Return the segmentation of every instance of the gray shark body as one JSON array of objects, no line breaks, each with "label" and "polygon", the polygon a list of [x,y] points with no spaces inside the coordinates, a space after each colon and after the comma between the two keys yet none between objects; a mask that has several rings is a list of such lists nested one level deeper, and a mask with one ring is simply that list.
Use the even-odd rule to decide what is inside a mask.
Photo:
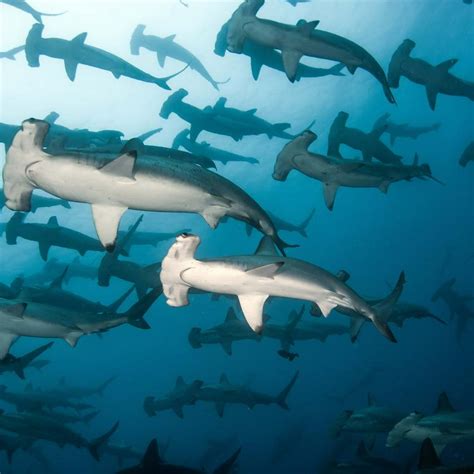
[{"label": "gray shark body", "polygon": [[242,54],[246,40],[249,40],[262,46],[275,49],[281,51],[286,75],[291,82],[295,80],[300,59],[304,56],[316,57],[336,61],[344,64],[352,74],[359,67],[368,71],[381,83],[386,97],[391,103],[395,102],[382,67],[365,49],[353,42],[343,37],[318,29],[318,21],[307,22],[301,19],[296,26],[279,23],[274,21],[257,18],[256,14],[263,5],[265,0],[245,0],[233,14],[228,23],[227,42],[229,51]]},{"label": "gray shark body", "polygon": [[85,334],[100,333],[127,323],[142,329],[149,329],[148,324],[144,321],[143,316],[159,295],[153,290],[124,313],[90,313],[35,303],[17,303],[6,300],[0,301],[0,359],[4,358],[9,351],[11,344],[19,337],[59,338],[66,340],[73,348],[77,343],[78,339]]},{"label": "gray shark body", "polygon": [[33,350],[28,353],[21,356],[15,356],[11,354],[7,354],[0,362],[0,374],[10,372],[14,372],[19,378],[24,379],[25,375],[24,373],[25,369],[33,365],[34,360],[53,345],[53,341],[37,348]]},{"label": "gray shark body", "polygon": [[373,127],[373,130],[377,130],[383,127],[383,133],[390,135],[390,145],[393,146],[398,138],[409,138],[415,140],[421,135],[433,132],[439,130],[441,123],[435,123],[431,125],[423,126],[414,126],[406,123],[398,124],[388,119],[391,115],[387,113],[378,118]]},{"label": "gray shark body", "polygon": [[188,50],[174,41],[176,35],[171,35],[167,37],[160,37],[152,35],[144,35],[145,25],[138,25],[133,32],[130,44],[130,53],[136,55],[140,54],[140,49],[144,48],[156,54],[159,65],[163,68],[167,57],[175,59],[188,65],[190,69],[194,70],[205,79],[217,90],[219,82],[213,79],[210,74],[198,58]]},{"label": "gray shark body", "polygon": [[[95,228],[103,245],[109,249],[114,247],[121,217],[128,208],[148,211],[200,213],[212,228],[216,227],[223,216],[227,215],[247,222],[273,238],[282,251],[290,245],[283,242],[265,211],[243,190],[228,180],[197,165],[157,158],[153,164],[136,162],[136,155],[129,152],[111,161],[92,157],[86,158],[72,155],[52,156],[43,152],[41,147],[48,130],[47,122],[31,119],[24,122],[7,154],[6,162],[3,172],[6,205],[13,210],[29,210],[31,194],[34,188],[40,188],[59,198],[92,204]],[[70,182],[74,175],[74,185]]]},{"label": "gray shark body", "polygon": [[200,156],[204,156],[210,159],[214,162],[219,162],[225,165],[230,162],[243,162],[252,164],[256,164],[260,162],[256,158],[244,156],[213,147],[208,142],[196,142],[189,139],[189,130],[184,130],[175,137],[173,144],[173,148],[177,148],[182,147],[189,152]]},{"label": "gray shark body", "polygon": [[25,53],[29,67],[40,67],[39,57],[43,55],[62,60],[64,61],[67,76],[71,81],[75,80],[78,65],[80,64],[108,71],[113,74],[115,78],[125,77],[144,82],[155,84],[164,89],[170,90],[167,82],[172,76],[164,78],[157,78],[141,70],[119,57],[101,49],[84,44],[88,33],[81,33],[71,40],[66,40],[58,38],[42,38],[44,26],[40,24],[34,24],[27,37],[25,45]]},{"label": "gray shark body", "polygon": [[47,261],[50,248],[54,246],[74,250],[83,255],[89,251],[96,251],[103,252],[103,247],[99,241],[82,233],[59,225],[57,218],[53,216],[49,219],[47,224],[29,223],[24,222],[26,215],[19,213],[15,213],[6,226],[6,240],[8,245],[16,245],[18,237],[28,240],[38,242],[40,254],[43,260]]},{"label": "gray shark body", "polygon": [[99,461],[99,455],[98,450],[112,435],[118,427],[118,422],[105,434],[93,440],[89,441],[81,435],[63,424],[50,418],[32,414],[8,414],[2,413],[0,416],[0,428],[6,431],[10,431],[29,438],[46,440],[57,444],[60,446],[71,445],[80,448],[87,448],[93,457]]},{"label": "gray shark body", "polygon": [[345,160],[331,156],[314,153],[308,150],[309,146],[316,140],[317,136],[313,132],[307,131],[286,145],[279,154],[275,163],[273,178],[279,181],[285,181],[289,173],[294,169],[299,171],[309,177],[322,182],[325,202],[329,210],[333,209],[337,191],[340,187],[363,188],[376,188],[384,193],[388,192],[389,186],[395,182],[417,178],[421,179],[430,178],[437,181],[432,175],[428,164],[419,164],[417,155],[412,165],[388,165],[372,163],[358,160]]},{"label": "gray shark body", "polygon": [[98,395],[102,396],[105,390],[117,377],[110,377],[96,386],[79,386],[71,385],[67,384],[64,378],[60,379],[59,383],[53,388],[49,390],[43,390],[43,392],[47,392],[52,394],[56,396],[68,399],[82,399],[92,397]]},{"label": "gray shark body", "polygon": [[402,440],[408,440],[417,443],[422,443],[426,438],[430,438],[433,443],[436,450],[439,454],[443,451],[444,447],[448,444],[466,440],[472,440],[474,437],[474,411],[456,411],[452,406],[446,393],[442,393],[439,397],[436,412],[431,415],[424,415],[420,413],[412,413],[398,422],[389,433],[387,439],[387,447],[393,447],[398,446]]},{"label": "gray shark body", "polygon": [[473,162],[474,162],[474,141],[472,141],[468,145],[463,152],[459,161],[459,164],[463,167],[465,167],[468,163]]},{"label": "gray shark body", "polygon": [[196,400],[214,403],[219,417],[223,416],[226,404],[243,404],[252,409],[257,405],[271,405],[275,404],[286,410],[289,410],[286,400],[298,377],[297,371],[285,388],[281,392],[276,395],[271,395],[255,391],[244,385],[239,385],[231,384],[224,373],[222,374],[218,384],[214,385],[203,385],[199,390],[197,394]]},{"label": "gray shark body", "polygon": [[255,115],[256,109],[252,109],[248,111],[243,111],[225,106],[225,98],[219,99],[214,107],[208,106],[202,110],[190,104],[183,102],[183,100],[189,93],[184,89],[180,89],[171,95],[163,104],[160,113],[161,117],[167,119],[172,112],[190,124],[190,139],[193,143],[202,131],[206,131],[217,134],[228,136],[237,141],[241,140],[244,136],[265,134],[270,138],[276,137],[285,138],[290,138],[293,136],[284,131],[291,126],[289,123],[279,123],[273,124],[260,118]]},{"label": "gray shark body", "polygon": [[[244,44],[242,53],[250,58],[252,75],[255,81],[258,79],[261,70],[263,66],[285,73],[285,69],[282,54],[278,51],[247,40]],[[299,62],[296,70],[295,81],[298,81],[303,78],[314,78],[328,76],[345,76],[341,71],[346,66],[343,64],[338,64],[332,67],[326,69],[313,67]],[[228,27],[228,23],[223,25],[217,36],[214,51],[218,56],[224,56],[227,50],[228,45],[227,41]]]},{"label": "gray shark body", "polygon": [[41,416],[48,417],[52,419],[57,422],[65,424],[73,424],[82,423],[87,424],[96,417],[99,413],[99,411],[94,411],[84,414],[79,414],[67,413],[62,411],[47,409],[46,410],[42,407],[38,412]]},{"label": "gray shark body", "polygon": [[387,125],[383,124],[373,128],[371,132],[367,133],[358,129],[347,127],[346,124],[349,114],[345,112],[340,112],[331,126],[328,141],[328,155],[341,158],[339,149],[341,145],[346,145],[360,151],[362,154],[364,161],[370,162],[374,158],[385,164],[400,165],[402,157],[392,152],[380,139],[381,134],[386,130]]},{"label": "gray shark body", "polygon": [[399,87],[400,77],[405,77],[411,81],[425,87],[429,105],[432,110],[435,110],[437,97],[438,93],[453,96],[460,96],[468,98],[472,101],[474,100],[474,82],[461,79],[448,72],[459,61],[456,59],[451,59],[434,66],[421,59],[411,57],[410,54],[417,44],[410,39],[406,39],[393,54],[389,67],[388,76],[388,81],[391,87],[395,88]]},{"label": "gray shark body", "polygon": [[228,311],[224,322],[207,330],[203,330],[200,328],[192,328],[188,337],[190,344],[193,348],[199,348],[206,345],[220,344],[227,355],[232,355],[232,346],[233,342],[245,340],[253,340],[260,341],[261,337],[251,330],[245,322],[238,319],[232,306]]},{"label": "gray shark body", "polygon": [[145,398],[144,403],[144,411],[151,417],[156,416],[157,412],[168,410],[173,410],[179,418],[184,418],[183,407],[187,405],[194,405],[197,399],[197,395],[200,388],[204,383],[200,380],[196,380],[189,384],[185,383],[182,377],[178,377],[176,383],[175,388],[164,397],[159,399],[151,396]]},{"label": "gray shark body", "polygon": [[58,16],[64,14],[64,12],[60,13],[46,13],[38,11],[33,8],[24,0],[0,0],[0,2],[11,6],[31,15],[37,22],[42,23],[42,16]]}]

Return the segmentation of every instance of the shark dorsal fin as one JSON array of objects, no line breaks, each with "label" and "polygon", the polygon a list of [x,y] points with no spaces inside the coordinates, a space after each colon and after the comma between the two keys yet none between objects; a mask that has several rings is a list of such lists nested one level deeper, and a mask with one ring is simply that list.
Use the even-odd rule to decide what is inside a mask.
[{"label": "shark dorsal fin", "polygon": [[49,286],[50,289],[54,289],[55,288],[60,289],[62,288],[62,284],[67,273],[69,269],[69,266],[66,266],[62,273],[51,282]]},{"label": "shark dorsal fin", "polygon": [[372,393],[368,393],[368,406],[376,406],[376,401],[375,397]]},{"label": "shark dorsal fin", "polygon": [[341,281],[345,283],[346,282],[350,279],[350,275],[347,271],[343,270],[341,270],[337,273],[336,277]]},{"label": "shark dorsal fin", "polygon": [[246,111],[246,113],[250,115],[255,115],[256,111],[257,113],[257,108],[253,108]]},{"label": "shark dorsal fin", "polygon": [[178,389],[184,388],[186,385],[182,376],[178,376],[177,378],[175,387]]},{"label": "shark dorsal fin", "polygon": [[214,109],[221,109],[225,108],[225,107],[227,100],[225,97],[220,97],[217,101],[214,106]]},{"label": "shark dorsal fin", "polygon": [[318,25],[319,24],[319,20],[310,21],[308,22],[302,19],[298,21],[296,26],[298,31],[305,35],[309,36]]},{"label": "shark dorsal fin", "polygon": [[442,392],[439,396],[436,411],[435,413],[451,413],[455,411],[450,401],[446,392]]},{"label": "shark dorsal fin", "polygon": [[267,255],[278,256],[278,253],[273,242],[271,238],[267,236],[264,236],[261,240],[255,252],[255,255]]},{"label": "shark dorsal fin", "polygon": [[50,227],[57,227],[59,226],[58,221],[56,216],[51,216],[47,223],[47,225]]},{"label": "shark dorsal fin", "polygon": [[142,465],[145,472],[157,472],[158,467],[161,462],[157,440],[153,439],[150,443],[143,457],[142,461]]},{"label": "shark dorsal fin", "polygon": [[226,319],[225,317],[225,322],[235,321],[238,320],[235,311],[233,307],[230,307],[227,312]]},{"label": "shark dorsal fin", "polygon": [[129,151],[124,153],[105,165],[100,170],[101,173],[108,174],[114,176],[126,178],[134,181],[134,170],[135,164],[137,157],[137,151]]},{"label": "shark dorsal fin", "polygon": [[170,35],[164,38],[165,42],[166,41],[172,42],[175,39],[176,35],[177,34],[173,34],[171,35]]},{"label": "shark dorsal fin", "polygon": [[79,34],[72,39],[71,41],[75,43],[81,44],[85,44],[84,43],[87,37],[88,32],[84,32],[80,34]]},{"label": "shark dorsal fin", "polygon": [[221,374],[219,382],[223,385],[230,385],[230,383],[226,375],[227,374],[223,374],[225,373]]},{"label": "shark dorsal fin", "polygon": [[444,61],[436,66],[436,69],[439,71],[447,73],[458,61],[458,59],[455,59],[454,58]]},{"label": "shark dorsal fin", "polygon": [[423,441],[419,457],[418,470],[422,471],[430,469],[434,469],[442,465],[439,458],[437,454],[434,446],[430,438],[427,438]]},{"label": "shark dorsal fin", "polygon": [[246,270],[245,274],[258,277],[267,278],[274,278],[278,272],[285,263],[286,262],[273,262],[273,263],[262,265]]}]

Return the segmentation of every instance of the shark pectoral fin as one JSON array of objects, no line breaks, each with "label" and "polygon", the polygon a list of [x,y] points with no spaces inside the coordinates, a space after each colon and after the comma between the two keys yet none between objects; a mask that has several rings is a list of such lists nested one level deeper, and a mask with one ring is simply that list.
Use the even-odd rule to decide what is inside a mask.
[{"label": "shark pectoral fin", "polygon": [[174,405],[172,409],[179,418],[183,419],[184,417],[183,411],[183,407],[180,405]]},{"label": "shark pectoral fin", "polygon": [[337,304],[328,300],[325,300],[321,301],[316,301],[316,304],[319,308],[324,317],[328,317],[330,313],[337,305]]},{"label": "shark pectoral fin", "polygon": [[218,416],[222,418],[224,413],[225,403],[222,401],[216,401],[215,404],[216,409]]},{"label": "shark pectoral fin", "polygon": [[220,342],[220,343],[223,349],[226,353],[228,356],[232,355],[232,341],[230,340],[224,340]]},{"label": "shark pectoral fin", "polygon": [[7,333],[0,333],[0,360],[3,360],[5,357],[9,352],[10,348],[13,343],[18,337],[19,336]]},{"label": "shark pectoral fin", "polygon": [[47,261],[50,247],[50,243],[45,241],[40,241],[39,244],[39,248],[40,254],[43,260],[46,261]]},{"label": "shark pectoral fin", "polygon": [[352,76],[356,71],[357,67],[358,66],[351,64],[346,64],[346,67],[349,71]]},{"label": "shark pectoral fin", "polygon": [[325,202],[328,209],[332,211],[333,209],[335,199],[338,187],[336,184],[328,183],[324,183],[323,191],[324,195]]},{"label": "shark pectoral fin", "polygon": [[228,209],[228,207],[223,207],[219,205],[213,205],[205,209],[201,214],[209,226],[213,229],[217,227],[221,218],[225,216]]},{"label": "shark pectoral fin", "polygon": [[246,274],[258,277],[269,278],[274,278],[280,269],[284,264],[284,262],[277,262],[269,264],[250,269],[245,272]]},{"label": "shark pectoral fin", "polygon": [[117,71],[111,71],[112,75],[117,79],[119,79],[121,77],[121,73]]},{"label": "shark pectoral fin", "polygon": [[390,181],[383,181],[379,186],[380,191],[384,193],[385,195],[388,191],[389,187],[391,183]]},{"label": "shark pectoral fin", "polygon": [[159,66],[163,68],[165,65],[166,59],[166,55],[164,54],[160,54],[160,52],[157,52],[157,59]]},{"label": "shark pectoral fin", "polygon": [[302,55],[300,52],[293,50],[282,50],[282,56],[284,68],[287,76],[290,81],[293,82],[295,81],[298,65]]},{"label": "shark pectoral fin", "polygon": [[79,34],[71,40],[73,42],[78,45],[84,45],[84,43],[87,37],[88,32],[84,32],[80,34]]},{"label": "shark pectoral fin", "polygon": [[239,301],[245,318],[247,322],[253,331],[259,333],[263,330],[263,308],[264,304],[268,297],[268,295],[255,294],[251,295],[238,295]]},{"label": "shark pectoral fin", "polygon": [[119,206],[96,204],[92,204],[92,211],[95,228],[100,241],[105,248],[110,251],[114,248],[117,236],[117,233],[121,217],[128,208]]},{"label": "shark pectoral fin", "polygon": [[435,110],[438,91],[438,88],[433,84],[427,83],[426,88],[427,97],[431,110]]},{"label": "shark pectoral fin", "polygon": [[74,60],[65,59],[64,62],[65,70],[68,77],[71,81],[75,80],[78,64],[78,62]]},{"label": "shark pectoral fin", "polygon": [[79,339],[82,335],[82,333],[80,332],[70,332],[66,337],[65,335],[64,339],[70,346],[74,348],[76,346]]},{"label": "shark pectoral fin", "polygon": [[253,79],[256,80],[258,79],[263,63],[258,59],[252,56],[251,59],[251,70]]}]

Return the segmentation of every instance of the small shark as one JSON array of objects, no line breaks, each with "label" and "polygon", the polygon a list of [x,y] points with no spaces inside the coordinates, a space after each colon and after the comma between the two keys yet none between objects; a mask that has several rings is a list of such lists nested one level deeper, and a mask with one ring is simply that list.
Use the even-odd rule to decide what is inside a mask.
[{"label": "small shark", "polygon": [[58,38],[43,38],[44,25],[38,23],[33,25],[27,37],[25,45],[25,53],[29,67],[40,67],[39,57],[43,55],[58,59],[63,60],[67,76],[71,81],[75,80],[78,65],[80,64],[108,71],[113,74],[115,78],[126,77],[140,81],[155,84],[166,90],[171,90],[167,82],[172,78],[181,73],[181,71],[167,77],[161,78],[155,77],[141,70],[119,57],[99,48],[84,44],[88,34],[85,32],[78,35],[71,40],[66,40]]},{"label": "small shark", "polygon": [[170,306],[177,307],[188,305],[188,289],[193,288],[212,293],[232,294],[238,296],[241,308],[250,327],[259,334],[263,329],[263,307],[269,296],[275,296],[306,300],[316,303],[325,317],[338,305],[355,310],[373,322],[381,333],[394,342],[395,338],[386,324],[381,319],[376,308],[372,308],[353,290],[335,276],[320,267],[300,260],[279,256],[272,242],[265,238],[262,239],[254,255],[233,256],[216,259],[196,260],[194,254],[201,241],[198,236],[190,234],[180,234],[162,262],[160,277],[163,285],[163,292]]},{"label": "small shark", "polygon": [[[375,441],[375,435],[378,433],[388,433],[399,421],[403,419],[405,415],[391,408],[377,405],[376,401],[372,394],[368,394],[368,406],[362,409],[356,410],[345,410],[338,418],[331,429],[331,432],[334,437],[339,437],[341,433],[345,432],[356,433],[367,435]],[[373,441],[369,444],[373,445]]]},{"label": "small shark", "polygon": [[227,404],[241,404],[246,405],[249,409],[253,409],[257,405],[271,405],[275,404],[288,411],[287,398],[295,383],[300,373],[297,371],[288,384],[276,395],[271,395],[255,391],[251,389],[246,385],[241,385],[231,384],[225,374],[222,374],[218,384],[214,385],[202,385],[199,389],[196,395],[196,400],[214,403],[219,417],[223,417],[225,406]]},{"label": "small shark", "polygon": [[430,438],[426,438],[423,442],[420,450],[418,466],[417,466],[416,474],[471,474],[474,472],[474,464],[467,466],[447,466],[443,465]]},{"label": "small shark", "polygon": [[[63,199],[91,204],[94,222],[99,239],[108,250],[113,250],[121,217],[127,209],[169,212],[199,213],[213,229],[217,226],[220,219],[226,215],[242,220],[261,230],[266,235],[270,235],[283,253],[285,248],[291,246],[281,239],[267,214],[245,191],[230,181],[208,170],[195,165],[157,157],[152,164],[136,162],[137,153],[128,152],[111,161],[92,157],[84,158],[68,155],[52,156],[42,151],[42,144],[49,129],[48,122],[30,119],[23,122],[21,131],[17,133],[6,157],[6,163],[3,170],[4,188],[8,208],[18,211],[29,211],[32,191],[37,187]],[[70,176],[74,176],[73,185]]]},{"label": "small shark", "polygon": [[215,81],[198,58],[188,50],[179,44],[175,42],[175,34],[165,37],[160,37],[152,35],[144,35],[145,25],[139,24],[135,29],[132,35],[130,43],[130,50],[132,55],[138,55],[142,47],[152,52],[156,53],[157,59],[160,67],[164,67],[167,56],[168,57],[178,60],[189,66],[190,69],[194,70],[198,73],[205,79],[217,90],[219,89],[218,85],[229,81],[219,82]]},{"label": "small shark", "polygon": [[234,309],[230,307],[223,323],[206,330],[195,327],[191,329],[188,338],[190,345],[195,349],[200,348],[204,345],[219,344],[228,355],[232,355],[232,343],[236,341],[247,340],[253,340],[260,341],[261,337],[250,329],[245,322],[238,319]]},{"label": "small shark", "polygon": [[285,131],[292,125],[288,123],[279,123],[273,124],[262,119],[255,115],[257,109],[251,109],[247,111],[243,111],[225,106],[226,98],[220,98],[213,107],[209,105],[202,110],[182,100],[189,94],[187,90],[183,89],[179,89],[167,98],[163,104],[159,115],[164,119],[168,119],[172,112],[190,124],[190,131],[189,136],[191,141],[195,142],[201,132],[206,131],[217,134],[228,136],[237,141],[241,140],[244,136],[265,134],[270,138],[276,137],[285,138],[291,138],[294,137]]},{"label": "small shark", "polygon": [[200,380],[196,380],[189,384],[185,383],[183,378],[179,376],[176,381],[175,388],[161,399],[156,399],[152,396],[146,397],[144,401],[144,409],[148,416],[153,417],[160,411],[173,410],[179,418],[184,418],[183,407],[187,405],[194,405],[197,399],[197,395],[200,388],[204,382]]},{"label": "small shark", "polygon": [[380,139],[381,135],[387,130],[388,126],[386,123],[376,123],[371,132],[367,133],[355,128],[351,128],[346,125],[349,115],[347,112],[341,111],[332,123],[329,134],[328,141],[328,155],[334,157],[343,158],[339,150],[341,145],[345,145],[361,152],[365,162],[371,162],[373,158],[385,164],[396,165],[401,165],[402,157],[391,151]]},{"label": "small shark", "polygon": [[204,156],[215,162],[219,162],[225,165],[230,162],[243,162],[253,164],[257,164],[260,162],[256,158],[244,156],[213,147],[208,142],[196,142],[189,139],[190,130],[185,129],[176,136],[173,142],[172,146],[175,150],[181,147],[185,149],[189,152],[200,156]]},{"label": "small shark", "polygon": [[88,424],[101,412],[97,411],[93,411],[89,413],[85,414],[75,414],[67,413],[49,409],[45,409],[41,409],[36,412],[42,416],[51,418],[56,421],[64,424],[83,423]]},{"label": "small shark", "polygon": [[309,151],[309,146],[317,139],[317,135],[311,131],[307,131],[287,144],[277,156],[272,177],[278,181],[285,181],[292,170],[297,170],[309,177],[321,181],[323,185],[323,192],[326,205],[329,210],[333,209],[338,187],[365,188],[377,188],[383,193],[387,193],[389,188],[392,183],[406,180],[411,181],[414,177],[423,180],[428,178],[443,184],[434,177],[428,164],[419,164],[419,158],[416,154],[412,165],[390,165],[373,163],[359,160],[348,160],[316,153]]},{"label": "small shark", "polygon": [[365,69],[381,83],[387,100],[391,103],[395,103],[395,99],[392,94],[384,72],[379,63],[361,46],[343,37],[318,29],[319,21],[310,21],[300,20],[295,26],[274,21],[258,18],[256,14],[264,4],[265,0],[245,0],[234,12],[228,22],[227,41],[227,48],[230,52],[241,54],[247,41],[251,41],[265,47],[281,51],[285,71],[288,78],[291,82],[295,80],[300,60],[304,56],[315,57],[339,62],[344,64],[353,75],[358,67]]},{"label": "small shark", "polygon": [[11,354],[7,354],[4,359],[0,360],[0,374],[8,372],[13,372],[21,379],[25,379],[25,375],[24,373],[25,369],[31,366],[33,361],[40,355],[52,346],[54,342],[50,342],[39,347],[33,350],[28,353],[18,357]]},{"label": "small shark", "polygon": [[391,113],[385,113],[374,122],[373,130],[379,130],[382,128],[384,133],[388,134],[390,137],[390,145],[393,146],[398,138],[405,138],[416,139],[421,135],[436,131],[438,131],[441,125],[440,123],[436,123],[426,126],[413,126],[406,123],[398,124],[389,120]]},{"label": "small shark", "polygon": [[20,337],[60,338],[65,340],[71,347],[75,347],[80,337],[87,334],[101,333],[124,324],[129,324],[142,329],[149,329],[149,326],[143,318],[144,315],[157,298],[160,292],[153,290],[123,313],[88,313],[81,310],[77,311],[36,303],[24,303],[8,300],[0,300],[0,360],[5,358],[9,351],[11,344]]},{"label": "small shark", "polygon": [[3,410],[0,410],[0,427],[2,430],[14,432],[25,437],[50,441],[55,443],[62,447],[68,444],[80,448],[87,448],[92,456],[99,462],[99,450],[108,440],[117,429],[119,424],[118,422],[107,432],[103,435],[92,440],[88,440],[78,433],[61,423],[49,418],[33,414],[18,414],[20,413],[5,414]]},{"label": "small shark", "polygon": [[92,397],[98,395],[103,396],[105,389],[117,378],[113,376],[94,386],[78,386],[68,385],[64,377],[59,380],[58,384],[54,386],[54,388],[47,390],[42,390],[43,392],[50,393],[56,396],[68,399],[82,399]]},{"label": "small shark", "polygon": [[16,245],[18,237],[28,240],[38,242],[41,258],[47,262],[49,250],[53,246],[75,250],[82,256],[89,251],[94,251],[103,252],[103,247],[99,241],[82,233],[59,225],[57,217],[53,216],[48,220],[47,224],[33,223],[24,223],[27,214],[16,212],[7,224],[5,231],[6,235],[6,240],[8,245]]},{"label": "small shark", "polygon": [[389,87],[398,88],[401,76],[403,76],[410,80],[425,87],[428,101],[430,107],[434,112],[436,105],[437,95],[441,93],[452,96],[460,96],[468,98],[472,101],[474,100],[474,82],[461,79],[450,73],[450,69],[459,61],[456,59],[450,59],[442,62],[438,65],[434,66],[421,59],[411,57],[410,55],[417,43],[410,39],[405,39],[397,49],[393,55],[389,65],[388,76]]},{"label": "small shark", "polygon": [[468,144],[468,145],[463,152],[459,161],[460,166],[465,167],[468,163],[473,162],[474,162],[474,141],[473,141]]},{"label": "small shark", "polygon": [[66,12],[56,13],[48,13],[40,12],[31,7],[25,0],[0,0],[0,3],[5,3],[3,4],[9,5],[29,14],[38,22],[42,25],[42,16],[59,16],[64,14]]},{"label": "small shark", "polygon": [[474,437],[474,411],[456,411],[453,407],[446,393],[442,392],[438,399],[438,404],[435,413],[431,415],[424,415],[420,413],[412,413],[397,422],[391,430],[388,435],[386,443],[387,447],[394,447],[399,445],[402,440],[407,440],[417,443],[422,443],[426,438],[430,438],[433,443],[437,453],[440,454],[447,444],[453,443],[465,440],[472,440]]},{"label": "small shark", "polygon": [[[160,455],[157,440],[153,439],[150,443],[145,454],[142,459],[141,463],[139,465],[119,471],[117,474],[153,474],[157,473],[164,474],[205,474],[205,471],[183,466],[170,464],[164,461]],[[239,448],[224,462],[212,471],[213,474],[231,474],[234,470],[234,465],[240,453],[241,449]]]}]

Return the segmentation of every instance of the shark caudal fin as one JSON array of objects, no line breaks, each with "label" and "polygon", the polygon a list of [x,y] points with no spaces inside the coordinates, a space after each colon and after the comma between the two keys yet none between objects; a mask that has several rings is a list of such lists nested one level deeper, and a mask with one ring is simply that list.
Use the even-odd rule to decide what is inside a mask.
[{"label": "shark caudal fin", "polygon": [[140,47],[142,46],[143,42],[143,34],[145,29],[145,25],[139,24],[135,29],[132,34],[130,42],[130,53],[133,55],[139,55],[140,51]]},{"label": "shark caudal fin", "polygon": [[399,87],[400,78],[403,74],[402,65],[405,60],[409,59],[411,51],[415,48],[416,44],[415,42],[409,39],[405,39],[402,43],[393,54],[389,65],[387,77],[388,83],[390,87],[395,88]]},{"label": "shark caudal fin", "polygon": [[307,228],[315,212],[315,208],[313,208],[308,216],[301,223],[301,224],[297,226],[297,232],[301,235],[306,238],[308,237],[307,230]]},{"label": "shark caudal fin", "polygon": [[196,250],[200,243],[200,238],[192,234],[183,233],[176,238],[175,242],[170,248],[167,254],[162,261],[160,277],[163,287],[163,292],[167,300],[167,304],[176,307],[188,305],[188,296],[189,286],[182,281],[181,277],[181,273],[184,268],[190,261],[194,260],[194,255]]},{"label": "shark caudal fin", "polygon": [[187,63],[184,67],[175,73],[165,77],[159,78],[155,78],[155,79],[154,83],[160,87],[166,90],[171,90],[171,88],[167,83],[168,81],[184,72],[189,66]]},{"label": "shark caudal fin", "polygon": [[22,356],[17,359],[17,367],[14,372],[22,379],[25,378],[24,374],[24,370],[33,360],[52,346],[54,342],[50,342],[41,346],[26,354]]},{"label": "shark caudal fin", "polygon": [[127,319],[128,324],[136,327],[142,329],[150,329],[149,324],[144,320],[144,316],[148,310],[156,300],[160,296],[162,291],[160,287],[153,289],[130,308],[124,315]]},{"label": "shark caudal fin", "polygon": [[232,474],[234,471],[234,467],[237,460],[240,454],[242,448],[238,448],[232,455],[215,469],[214,468],[213,474]]},{"label": "shark caudal fin", "polygon": [[91,454],[95,460],[100,461],[100,448],[107,443],[109,439],[115,432],[118,428],[119,424],[118,420],[111,429],[103,435],[95,439],[88,443],[88,449]]},{"label": "shark caudal fin", "polygon": [[199,328],[195,327],[190,330],[190,332],[188,336],[188,340],[192,348],[196,349],[202,347],[201,341],[200,343],[201,328]]},{"label": "shark caudal fin", "polygon": [[299,371],[297,371],[292,378],[286,387],[276,396],[275,401],[280,407],[288,411],[289,407],[286,400],[296,381],[299,375]]},{"label": "shark caudal fin", "polygon": [[392,342],[397,342],[397,341],[387,323],[390,319],[393,309],[399,298],[403,290],[404,285],[406,281],[404,272],[401,272],[398,280],[392,292],[385,298],[377,303],[372,307],[376,315],[376,316],[372,321],[376,328],[380,332],[388,339]]}]

